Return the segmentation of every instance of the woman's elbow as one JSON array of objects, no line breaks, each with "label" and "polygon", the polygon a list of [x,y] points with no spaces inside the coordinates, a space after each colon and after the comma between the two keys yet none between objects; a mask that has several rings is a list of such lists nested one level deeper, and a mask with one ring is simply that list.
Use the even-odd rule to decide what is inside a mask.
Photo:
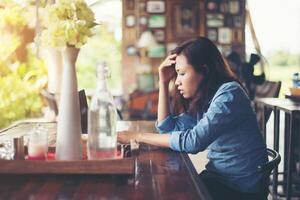
[{"label": "woman's elbow", "polygon": [[190,144],[184,145],[183,151],[187,153],[194,154],[196,154],[205,150],[206,148],[206,147],[200,144],[197,144],[193,143],[195,144]]},{"label": "woman's elbow", "polygon": [[184,134],[182,134],[179,140],[180,141],[179,143],[182,150],[183,151],[187,153],[195,154],[197,153],[205,150],[207,146],[200,140],[197,138],[197,134],[196,133],[195,135],[193,131],[189,131]]}]

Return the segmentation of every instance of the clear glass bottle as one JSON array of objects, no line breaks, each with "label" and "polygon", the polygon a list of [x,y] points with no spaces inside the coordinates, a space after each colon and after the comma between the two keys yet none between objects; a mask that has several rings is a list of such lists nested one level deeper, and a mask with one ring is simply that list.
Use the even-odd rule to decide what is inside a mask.
[{"label": "clear glass bottle", "polygon": [[103,62],[98,65],[97,70],[97,89],[95,93],[92,98],[89,109],[88,120],[88,142],[87,146],[88,158],[90,160],[95,160],[111,158],[115,157],[117,153],[117,138],[116,125],[117,117],[116,108],[111,94],[107,87],[106,80],[108,76],[106,64]]}]

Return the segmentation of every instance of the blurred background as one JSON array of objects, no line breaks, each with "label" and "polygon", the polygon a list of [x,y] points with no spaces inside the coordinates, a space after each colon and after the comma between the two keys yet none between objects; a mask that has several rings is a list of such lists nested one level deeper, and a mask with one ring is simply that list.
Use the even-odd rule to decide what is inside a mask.
[{"label": "blurred background", "polygon": [[[242,71],[245,66],[252,67],[250,89],[256,92],[256,86],[261,87],[268,81],[275,82],[281,82],[279,97],[284,98],[292,84],[292,78],[294,73],[300,72],[300,1],[295,0],[169,0],[86,0],[87,4],[91,7],[95,14],[96,20],[100,25],[95,28],[93,37],[81,48],[77,64],[77,72],[79,89],[84,89],[88,98],[92,95],[96,85],[96,67],[98,63],[106,62],[110,72],[109,86],[115,98],[117,106],[125,119],[156,119],[157,93],[157,68],[164,57],[179,43],[192,37],[201,35],[209,37],[218,47],[241,79],[246,78]],[[59,94],[60,58],[56,58],[40,45],[36,38],[42,28],[43,9],[47,5],[55,2],[48,0],[0,0],[0,129],[17,120],[44,117],[55,120],[55,99],[51,102],[51,97]],[[258,94],[254,92],[253,98]],[[254,53],[257,57],[250,56]]]}]

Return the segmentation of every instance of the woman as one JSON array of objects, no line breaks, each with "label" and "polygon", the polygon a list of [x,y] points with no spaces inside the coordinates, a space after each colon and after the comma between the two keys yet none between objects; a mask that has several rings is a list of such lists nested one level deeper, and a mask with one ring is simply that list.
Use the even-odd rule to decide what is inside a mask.
[{"label": "woman", "polygon": [[[263,163],[267,162],[267,156],[266,147],[259,130],[255,115],[251,107],[249,98],[241,84],[230,70],[217,48],[209,39],[203,37],[199,37],[182,44],[175,49],[172,55],[168,56],[162,63],[159,68],[159,90],[158,117],[156,125],[159,132],[165,134],[141,133],[125,133],[117,135],[120,142],[127,142],[131,139],[135,139],[138,142],[150,144],[164,147],[168,147],[176,151],[191,153],[197,153],[208,148],[209,150],[208,155],[209,161],[204,171],[199,176],[205,184],[214,199],[240,199],[245,196],[251,199],[262,199],[266,193],[263,194],[261,180],[262,174],[257,171],[257,166]],[[182,105],[183,111],[180,115],[175,115],[170,112],[169,104],[170,106],[168,87],[169,83],[173,77],[176,77],[176,90],[180,95],[179,101]]]}]

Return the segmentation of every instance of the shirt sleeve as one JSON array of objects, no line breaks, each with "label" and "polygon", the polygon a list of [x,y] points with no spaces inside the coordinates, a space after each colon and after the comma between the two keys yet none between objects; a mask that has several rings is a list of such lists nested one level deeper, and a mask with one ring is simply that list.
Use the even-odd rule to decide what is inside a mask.
[{"label": "shirt sleeve", "polygon": [[245,119],[252,109],[250,105],[250,101],[246,94],[240,86],[230,86],[223,89],[215,95],[207,111],[200,120],[193,128],[182,131],[176,131],[172,132],[170,139],[170,145],[173,150],[184,152],[192,153],[196,153],[204,150],[223,133],[225,133],[232,128],[234,128]]},{"label": "shirt sleeve", "polygon": [[177,116],[173,115],[170,115],[160,122],[156,121],[156,125],[155,123],[156,128],[159,133],[170,133],[174,131],[183,131],[189,129],[190,129],[195,126],[197,122],[196,118],[193,117],[185,113],[184,113]]}]

